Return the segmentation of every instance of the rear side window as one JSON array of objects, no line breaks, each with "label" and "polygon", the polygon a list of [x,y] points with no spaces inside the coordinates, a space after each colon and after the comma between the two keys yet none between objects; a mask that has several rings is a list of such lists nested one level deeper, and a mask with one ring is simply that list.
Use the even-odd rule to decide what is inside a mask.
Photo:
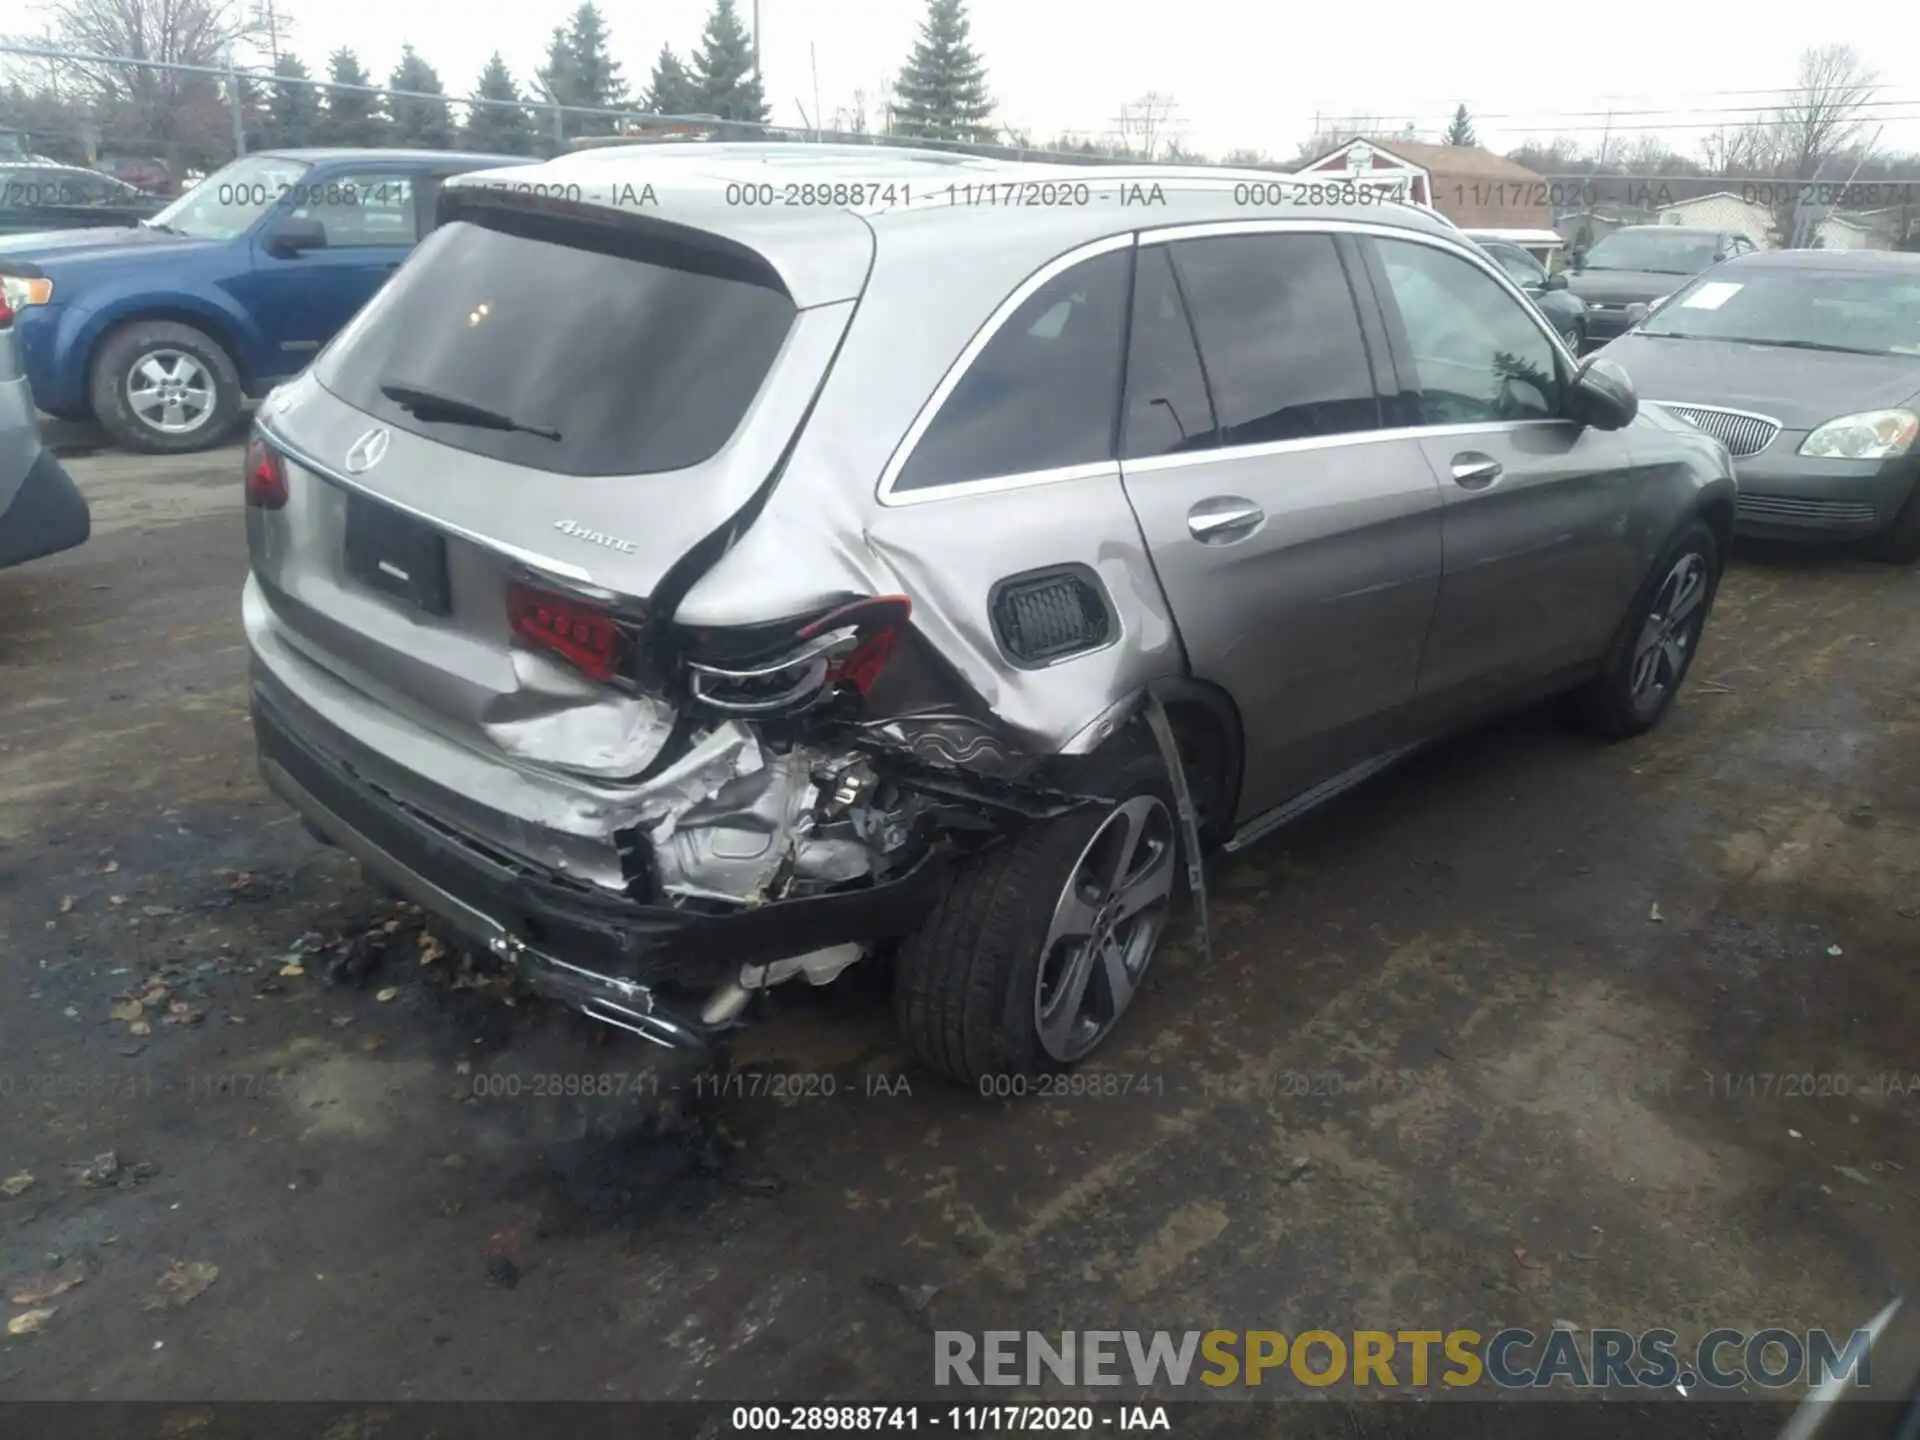
[{"label": "rear side window", "polygon": [[1179,241],[1172,246],[1174,264],[1191,314],[1223,445],[1238,446],[1366,431],[1380,427],[1380,411],[1354,300],[1331,236],[1308,234],[1254,234]]},{"label": "rear side window", "polygon": [[1022,304],[978,354],[918,442],[892,487],[900,492],[1113,460],[1131,251],[1119,250],[1088,259],[1048,281]]},{"label": "rear side window", "polygon": [[[688,468],[712,458],[733,435],[770,370],[797,313],[789,297],[730,259],[682,247],[635,245],[629,253],[616,254],[457,221],[432,232],[381,294],[318,360],[315,377],[343,400],[395,426],[474,453],[542,470],[578,475],[652,474]],[[418,389],[560,437],[454,422],[406,409],[381,391],[384,384]]]}]

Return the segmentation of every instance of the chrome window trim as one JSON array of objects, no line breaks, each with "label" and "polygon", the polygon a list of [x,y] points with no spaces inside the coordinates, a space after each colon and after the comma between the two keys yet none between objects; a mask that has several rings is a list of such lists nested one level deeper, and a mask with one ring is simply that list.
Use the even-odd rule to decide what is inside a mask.
[{"label": "chrome window trim", "polygon": [[1579,363],[1535,305],[1492,259],[1461,235],[1429,232],[1408,227],[1365,221],[1290,218],[1197,222],[1190,225],[1170,226],[1140,233],[1141,247],[1180,240],[1244,234],[1305,232],[1354,235],[1422,244],[1462,259],[1486,275],[1514,301],[1547,342],[1554,353],[1568,362],[1568,378],[1578,371]]},{"label": "chrome window trim", "polygon": [[894,487],[915,449],[971,366],[1026,300],[1055,277],[1087,260],[1136,246],[1136,234],[1132,232],[1102,238],[1065,252],[1034,271],[995,308],[950,367],[922,407],[883,470],[876,491],[876,500],[886,506],[916,503],[931,498],[1008,489],[1027,484],[1081,478],[1083,471],[1117,471],[1117,462],[1110,460],[1035,472],[992,477],[896,492]]},{"label": "chrome window trim", "polygon": [[263,419],[256,422],[261,435],[287,459],[339,488],[364,496],[421,522],[433,529],[453,536],[488,551],[502,555],[536,571],[599,589],[591,574],[578,566],[534,553],[461,527],[358,482],[341,471],[314,458],[309,453],[287,441]]},{"label": "chrome window trim", "polygon": [[1354,445],[1461,436],[1514,433],[1525,430],[1566,425],[1569,421],[1558,419],[1536,419],[1532,420],[1471,422],[1443,425],[1389,428],[1203,450],[1124,460],[1121,464],[1125,474],[1147,473],[1236,460],[1259,459]]},{"label": "chrome window trim", "polygon": [[1658,405],[1667,409],[1683,409],[1722,414],[1757,421],[1774,426],[1777,432],[1784,432],[1786,428],[1778,419],[1764,414],[1727,407],[1695,403],[1689,401],[1647,398],[1643,403]]},{"label": "chrome window trim", "polygon": [[1531,301],[1492,260],[1469,241],[1390,224],[1300,217],[1196,222],[1107,237],[1068,251],[1034,272],[1001,303],[961,353],[918,414],[886,466],[876,489],[876,500],[889,508],[1058,483],[1237,459],[1261,458],[1346,445],[1461,435],[1500,433],[1570,423],[1563,418],[1476,422],[1370,430],[1258,444],[1221,447],[1177,455],[1096,462],[901,491],[894,489],[895,481],[947,399],[980,354],[1024,302],[1043,285],[1077,263],[1121,249],[1220,236],[1268,233],[1340,233],[1414,241],[1462,258],[1488,276],[1520,307],[1557,356],[1565,360],[1569,383],[1580,364]]},{"label": "chrome window trim", "polygon": [[882,504],[895,508],[965,497],[1074,481],[1118,477],[1120,473],[1120,462],[1111,460],[985,478],[980,480],[896,492],[880,496]]}]

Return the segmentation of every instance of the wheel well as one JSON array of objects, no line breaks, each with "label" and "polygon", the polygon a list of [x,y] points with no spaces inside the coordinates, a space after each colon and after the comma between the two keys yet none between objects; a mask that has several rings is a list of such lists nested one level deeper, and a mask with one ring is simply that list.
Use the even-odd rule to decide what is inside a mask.
[{"label": "wheel well", "polygon": [[1722,497],[1716,497],[1705,504],[1699,513],[1713,534],[1721,562],[1725,561],[1731,548],[1735,525],[1735,509],[1732,500]]},{"label": "wheel well", "polygon": [[252,382],[241,353],[224,321],[210,319],[203,313],[164,307],[146,310],[114,322],[95,339],[86,357],[85,373],[90,396],[93,370],[103,349],[116,336],[131,327],[157,322],[180,324],[200,331],[219,344],[233,364],[240,379],[243,394],[250,391]]},{"label": "wheel well", "polygon": [[1237,708],[1225,692],[1203,682],[1189,680],[1162,687],[1162,698],[1187,774],[1187,780],[1199,816],[1202,839],[1208,845],[1220,844],[1232,836],[1244,761],[1244,739]]}]

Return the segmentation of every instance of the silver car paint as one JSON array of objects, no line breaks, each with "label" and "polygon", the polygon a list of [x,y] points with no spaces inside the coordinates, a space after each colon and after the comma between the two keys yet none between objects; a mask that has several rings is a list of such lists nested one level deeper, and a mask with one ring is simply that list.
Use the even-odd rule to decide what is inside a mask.
[{"label": "silver car paint", "polygon": [[[1491,623],[1468,580],[1476,568],[1499,579],[1513,621],[1558,598],[1552,561],[1572,556],[1605,585],[1514,648],[1542,655],[1596,640],[1604,613],[1618,619],[1650,554],[1698,498],[1701,449],[1652,423],[1594,441],[1646,452],[1637,492],[1579,492],[1525,516],[1480,527],[1480,563],[1442,566],[1441,522],[1449,497],[1430,448],[1458,442],[1421,431],[1219,453],[1176,467],[1101,465],[897,497],[884,491],[915,435],[998,323],[1049,270],[1146,231],[1246,221],[1232,185],[1267,174],[965,165],[963,174],[1089,186],[1090,204],[1038,209],[922,203],[824,215],[749,214],[713,199],[728,176],[762,177],[779,157],[702,152],[603,151],[513,173],[513,183],[565,180],[606,206],[650,184],[661,216],[722,232],[765,253],[805,307],[747,422],[714,460],[690,475],[583,480],[525,472],[396,430],[382,463],[351,477],[343,459],[371,423],[305,375],[275,395],[262,426],[298,460],[287,510],[249,513],[248,635],[266,680],[382,786],[476,834],[613,891],[622,886],[615,832],[644,825],[672,892],[758,899],[771,861],[801,858],[810,787],[725,722],[700,736],[695,754],[644,785],[626,781],[657,754],[673,715],[664,703],[591,686],[510,646],[499,605],[462,606],[458,625],[420,622],[340,581],[337,560],[345,490],[359,487],[448,531],[455,596],[490,598],[517,572],[644,604],[669,566],[753,499],[803,420],[797,443],[751,524],[678,604],[681,624],[718,627],[801,613],[850,592],[910,596],[916,636],[961,682],[949,702],[874,720],[874,730],[932,759],[1006,772],[1062,750],[1087,748],[1148,681],[1213,668],[1241,705],[1250,739],[1243,820],[1412,731],[1406,709],[1430,680],[1474,681],[1503,654],[1462,647],[1452,671],[1420,675],[1427,620],[1456,606],[1463,639]],[[1021,670],[999,652],[985,610],[991,583],[1013,572],[1070,559],[1098,572],[1121,620],[1115,643],[1045,670]],[[1187,533],[1196,487],[1211,495],[1259,491],[1271,505],[1259,542],[1225,566]],[[820,156],[820,171],[947,184],[953,160]],[[1433,217],[1395,209],[1390,230],[1454,249],[1533,314],[1511,282]],[[1292,221],[1307,228],[1374,227],[1382,208],[1363,205]],[[852,856],[818,848],[816,874],[847,876]],[[632,552],[568,534],[560,524],[633,542]],[[1482,426],[1481,446],[1527,443]],[[732,838],[681,841],[704,823]]]},{"label": "silver car paint", "polygon": [[18,351],[18,342],[10,328],[0,331],[0,515],[4,515],[12,504],[42,448],[37,412]]}]

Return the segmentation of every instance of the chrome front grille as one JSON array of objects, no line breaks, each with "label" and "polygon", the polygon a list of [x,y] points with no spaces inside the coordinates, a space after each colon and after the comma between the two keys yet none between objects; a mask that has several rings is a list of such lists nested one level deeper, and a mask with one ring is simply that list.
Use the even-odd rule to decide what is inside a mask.
[{"label": "chrome front grille", "polygon": [[1736,518],[1830,528],[1858,528],[1872,525],[1876,518],[1874,506],[1863,502],[1741,494],[1736,498]]},{"label": "chrome front grille", "polygon": [[1666,402],[1657,402],[1664,409],[1720,441],[1736,459],[1758,454],[1769,446],[1780,431],[1779,423],[1767,417],[1717,408],[1684,405]]}]

